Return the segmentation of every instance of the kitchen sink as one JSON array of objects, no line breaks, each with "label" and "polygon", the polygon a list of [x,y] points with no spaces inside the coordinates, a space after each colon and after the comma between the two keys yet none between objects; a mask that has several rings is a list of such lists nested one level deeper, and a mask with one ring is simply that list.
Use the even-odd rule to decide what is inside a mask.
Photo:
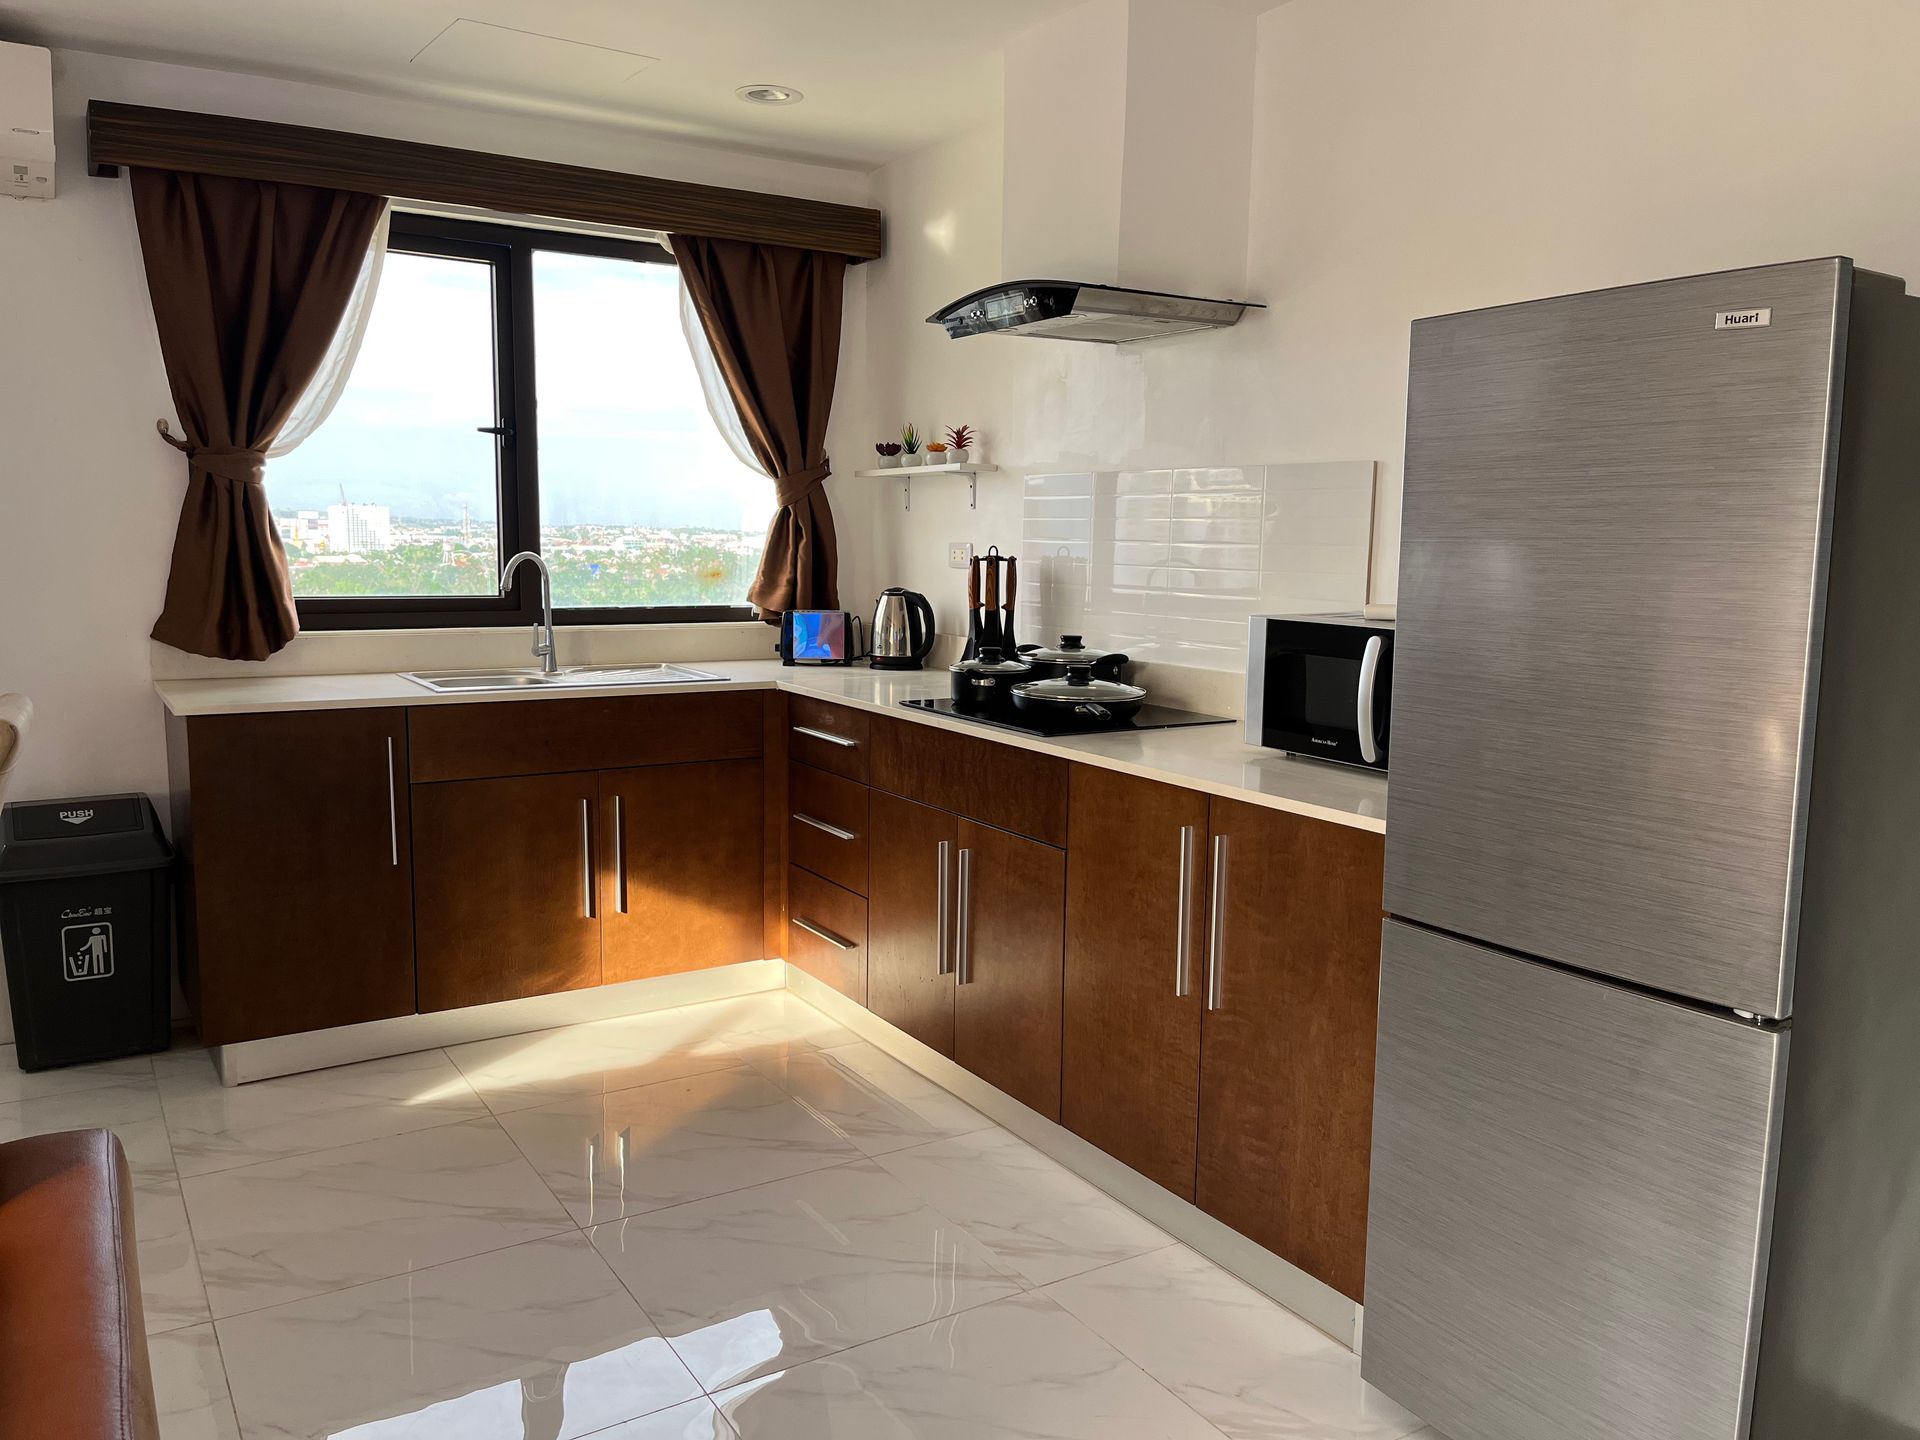
[{"label": "kitchen sink", "polygon": [[643,664],[568,667],[550,675],[534,667],[524,667],[438,672],[406,672],[401,677],[438,693],[457,693],[597,687],[616,687],[694,683],[724,683],[727,677],[670,662]]}]

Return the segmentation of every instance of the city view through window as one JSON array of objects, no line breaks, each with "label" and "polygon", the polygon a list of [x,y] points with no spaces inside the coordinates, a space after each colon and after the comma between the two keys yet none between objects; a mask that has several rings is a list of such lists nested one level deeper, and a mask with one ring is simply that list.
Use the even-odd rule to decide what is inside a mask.
[{"label": "city view through window", "polygon": [[[736,458],[711,421],[679,323],[677,274],[670,265],[538,250],[532,263],[537,426],[520,421],[520,444],[538,446],[541,551],[553,572],[554,604],[565,607],[741,605],[759,560],[774,507],[772,481]],[[480,261],[395,251],[388,255],[369,328],[346,389],[325,424],[294,453],[269,462],[269,500],[287,551],[296,597],[477,597],[495,594],[502,553],[496,438],[479,430],[496,423],[493,268]]]}]

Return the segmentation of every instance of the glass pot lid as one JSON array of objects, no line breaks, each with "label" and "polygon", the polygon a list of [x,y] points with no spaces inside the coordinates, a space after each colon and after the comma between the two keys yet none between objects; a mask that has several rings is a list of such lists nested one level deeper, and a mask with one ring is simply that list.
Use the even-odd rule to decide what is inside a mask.
[{"label": "glass pot lid", "polygon": [[1087,647],[1081,634],[1064,634],[1059,637],[1059,646],[1037,646],[1021,652],[1028,660],[1067,665],[1090,664],[1109,658],[1114,653]]},{"label": "glass pot lid", "polygon": [[1031,673],[1032,666],[1023,660],[1006,658],[999,647],[982,646],[977,656],[971,659],[962,660],[949,666],[950,671],[956,673],[991,673],[1022,674]]},{"label": "glass pot lid", "polygon": [[1074,663],[1069,669],[1066,677],[1026,682],[1015,687],[1015,693],[1025,699],[1070,704],[1088,703],[1105,704],[1119,704],[1144,701],[1147,692],[1142,687],[1093,678],[1090,664]]}]

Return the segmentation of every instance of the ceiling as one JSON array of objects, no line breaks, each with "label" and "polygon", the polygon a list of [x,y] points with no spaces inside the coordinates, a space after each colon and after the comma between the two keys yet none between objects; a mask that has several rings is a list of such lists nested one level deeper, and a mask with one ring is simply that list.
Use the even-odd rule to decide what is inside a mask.
[{"label": "ceiling", "polygon": [[[6,39],[310,81],[381,94],[437,97],[631,127],[638,130],[859,167],[877,166],[959,131],[998,109],[1000,49],[1015,33],[1083,0],[545,0],[35,0],[5,0],[0,21]],[[750,105],[733,94],[741,85],[770,83],[800,89],[805,102],[781,109]],[[1222,0],[1249,12],[1269,7],[1275,0]]]}]

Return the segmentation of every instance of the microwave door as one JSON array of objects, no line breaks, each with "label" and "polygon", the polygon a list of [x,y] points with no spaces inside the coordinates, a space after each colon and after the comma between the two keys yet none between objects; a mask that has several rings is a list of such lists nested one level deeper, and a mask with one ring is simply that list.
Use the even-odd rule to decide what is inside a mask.
[{"label": "microwave door", "polygon": [[1358,626],[1297,620],[1255,620],[1249,667],[1249,743],[1335,761],[1372,766],[1385,763],[1386,730],[1378,718],[1387,712],[1391,679],[1391,644],[1383,633]]}]

